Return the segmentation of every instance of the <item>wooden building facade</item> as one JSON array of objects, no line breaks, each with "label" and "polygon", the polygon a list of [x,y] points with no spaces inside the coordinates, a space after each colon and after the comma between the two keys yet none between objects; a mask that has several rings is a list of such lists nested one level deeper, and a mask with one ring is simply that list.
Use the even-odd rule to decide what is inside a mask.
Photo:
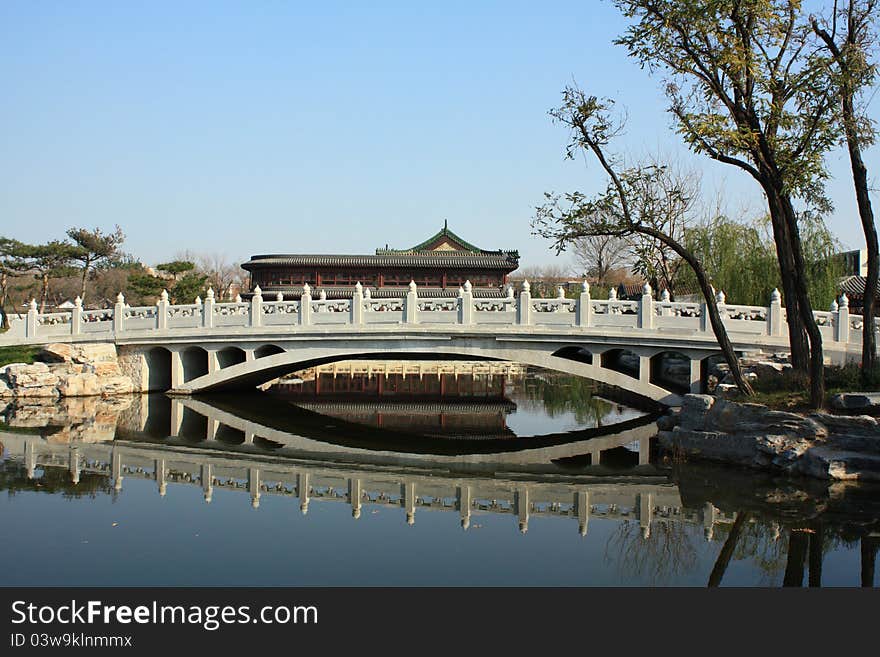
[{"label": "wooden building facade", "polygon": [[518,251],[485,250],[468,243],[444,225],[443,229],[423,242],[408,249],[377,249],[375,255],[319,255],[297,254],[255,255],[241,267],[250,273],[249,294],[258,285],[264,296],[274,296],[280,292],[287,298],[299,298],[305,283],[311,287],[313,297],[325,292],[328,298],[350,297],[358,282],[375,297],[391,297],[405,294],[411,281],[417,283],[420,297],[456,296],[461,285],[470,280],[475,296],[488,297],[502,295],[510,273],[518,267]]}]

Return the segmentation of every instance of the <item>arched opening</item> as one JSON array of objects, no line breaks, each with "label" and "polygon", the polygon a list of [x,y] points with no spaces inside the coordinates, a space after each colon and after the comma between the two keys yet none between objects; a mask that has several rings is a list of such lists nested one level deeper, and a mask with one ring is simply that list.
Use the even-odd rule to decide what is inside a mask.
[{"label": "arched opening", "polygon": [[615,371],[637,379],[639,378],[639,372],[640,360],[638,355],[630,350],[622,349],[612,349],[603,353],[601,357],[601,364],[603,368]]},{"label": "arched opening", "polygon": [[207,436],[207,417],[189,408],[184,407],[181,422],[180,428],[178,432],[178,437],[189,442],[200,442],[206,440]]},{"label": "arched opening", "polygon": [[584,348],[576,346],[567,346],[555,351],[552,355],[554,356],[578,362],[589,364],[593,364],[593,355],[591,352]]},{"label": "arched opening", "polygon": [[639,452],[631,450],[624,446],[617,447],[602,451],[600,457],[599,461],[602,466],[614,469],[628,469],[639,465]]},{"label": "arched opening", "polygon": [[690,358],[678,352],[670,351],[665,351],[652,356],[650,363],[650,382],[678,394],[685,394],[689,392],[690,386]]},{"label": "arched opening", "polygon": [[171,351],[162,347],[153,347],[144,354],[148,377],[148,392],[164,392],[172,388],[171,365]]},{"label": "arched opening", "polygon": [[218,364],[221,369],[234,365],[246,362],[246,355],[245,351],[237,347],[228,347],[218,351],[217,356]]},{"label": "arched opening", "polygon": [[208,373],[208,354],[206,350],[200,347],[188,347],[181,354],[181,360],[183,371],[184,382],[188,382],[192,380]]},{"label": "arched opening", "polygon": [[261,358],[277,354],[284,353],[285,350],[280,347],[276,345],[270,344],[259,346],[255,351],[255,358]]},{"label": "arched opening", "polygon": [[230,445],[240,445],[244,443],[245,439],[244,432],[240,430],[221,423],[218,427],[215,437],[216,440],[222,443]]},{"label": "arched opening", "polygon": [[144,424],[143,433],[150,437],[154,438],[165,439],[170,435],[171,413],[171,401],[165,394],[150,394],[147,399],[147,418]]}]

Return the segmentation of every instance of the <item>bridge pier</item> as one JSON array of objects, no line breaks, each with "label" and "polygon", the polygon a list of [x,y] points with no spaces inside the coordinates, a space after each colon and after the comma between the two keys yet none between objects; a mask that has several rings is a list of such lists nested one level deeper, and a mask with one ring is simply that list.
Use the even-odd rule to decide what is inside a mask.
[{"label": "bridge pier", "polygon": [[220,424],[219,420],[209,417],[208,416],[206,424],[206,432],[205,441],[216,441],[217,432]]},{"label": "bridge pier", "polygon": [[716,518],[717,510],[711,502],[706,502],[702,511],[702,519],[704,531],[704,535],[707,541],[712,541],[714,536],[714,526]]},{"label": "bridge pier", "polygon": [[702,383],[702,361],[691,358],[690,361],[689,392],[696,394],[700,394],[703,388]]},{"label": "bridge pier", "polygon": [[184,411],[184,403],[179,399],[173,398],[169,401],[171,402],[170,411],[170,426],[169,437],[178,437],[181,429]]},{"label": "bridge pier", "polygon": [[24,460],[27,476],[31,480],[35,478],[36,456],[35,447],[32,441],[29,440],[25,442],[24,451]]},{"label": "bridge pier", "polygon": [[639,355],[639,381],[644,384],[650,384],[651,380],[651,356]]},{"label": "bridge pier", "polygon": [[184,371],[182,355],[181,351],[178,349],[170,349],[171,357],[171,388],[176,389],[180,388],[185,384],[184,375]]},{"label": "bridge pier", "polygon": [[639,440],[639,465],[650,465],[650,437],[644,437]]}]

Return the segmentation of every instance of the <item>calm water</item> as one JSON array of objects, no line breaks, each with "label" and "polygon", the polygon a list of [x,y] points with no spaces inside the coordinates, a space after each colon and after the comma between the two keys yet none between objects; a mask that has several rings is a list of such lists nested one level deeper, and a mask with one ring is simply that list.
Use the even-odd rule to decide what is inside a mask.
[{"label": "calm water", "polygon": [[874,567],[880,536],[880,488],[774,478],[752,472],[659,461],[651,454],[652,416],[623,404],[620,395],[586,381],[539,371],[524,374],[324,375],[264,393],[173,401],[163,396],[23,404],[5,409],[0,427],[3,539],[0,543],[0,585],[694,585],[877,585]]}]

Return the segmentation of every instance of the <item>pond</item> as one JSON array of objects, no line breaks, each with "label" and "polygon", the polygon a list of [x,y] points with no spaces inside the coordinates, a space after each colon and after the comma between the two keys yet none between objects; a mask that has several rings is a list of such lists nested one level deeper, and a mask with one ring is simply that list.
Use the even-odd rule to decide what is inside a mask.
[{"label": "pond", "polygon": [[17,402],[2,413],[1,513],[6,525],[1,545],[2,585],[310,585],[807,586],[872,586],[880,533],[880,487],[776,478],[750,471],[676,462],[653,452],[654,411],[619,391],[585,380],[510,364],[453,364],[408,371],[378,362],[350,370],[329,366],[303,373],[263,392],[174,399],[161,395]]}]

